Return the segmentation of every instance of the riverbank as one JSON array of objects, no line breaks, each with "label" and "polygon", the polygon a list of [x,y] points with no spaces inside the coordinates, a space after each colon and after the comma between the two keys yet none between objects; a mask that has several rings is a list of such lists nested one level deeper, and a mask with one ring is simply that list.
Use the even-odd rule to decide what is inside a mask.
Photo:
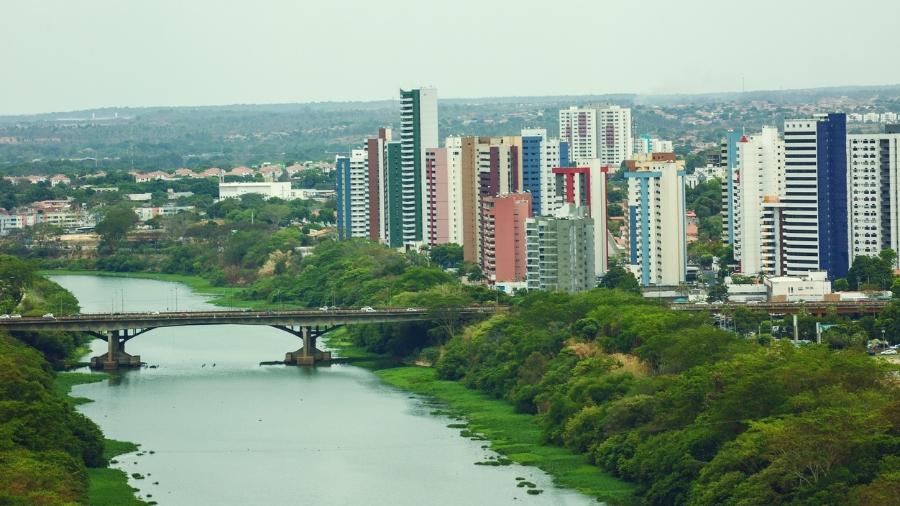
[{"label": "riverbank", "polygon": [[[148,506],[156,503],[142,501],[135,496],[137,490],[128,484],[128,475],[123,471],[106,466],[102,468],[88,468],[89,487],[88,492],[90,506]],[[94,401],[83,397],[76,397],[71,394],[72,388],[77,385],[93,383],[108,380],[110,375],[103,373],[58,372],[54,380],[54,385],[58,392],[66,396],[76,405]],[[135,443],[104,438],[104,458],[109,463],[114,463],[115,457],[137,451],[140,447]]]},{"label": "riverbank", "polygon": [[564,448],[545,445],[540,442],[541,431],[534,416],[515,412],[511,404],[470,389],[455,381],[439,380],[434,368],[411,366],[378,370],[374,372],[386,383],[400,389],[433,398],[447,407],[450,415],[464,419],[466,423],[465,435],[486,438],[494,451],[517,463],[537,467],[552,476],[556,484],[614,504],[627,503],[632,494],[633,486],[604,473],[598,467],[587,464],[583,455],[575,454]]}]

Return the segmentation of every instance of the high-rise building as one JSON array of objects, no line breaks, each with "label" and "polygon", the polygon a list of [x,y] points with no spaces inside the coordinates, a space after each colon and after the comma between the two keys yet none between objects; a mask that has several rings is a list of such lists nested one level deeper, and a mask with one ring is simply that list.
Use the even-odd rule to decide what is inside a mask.
[{"label": "high-rise building", "polygon": [[361,149],[353,149],[348,155],[338,155],[335,160],[337,223],[339,238],[369,238],[369,219],[370,215],[367,152]]},{"label": "high-rise building", "polygon": [[[402,145],[400,141],[387,142],[386,151],[387,168],[386,189],[386,228],[386,243],[393,248],[399,248],[406,244],[404,240],[404,202],[410,198],[406,190],[403,171]],[[416,196],[416,199],[421,203],[421,197]]]},{"label": "high-rise building", "polygon": [[780,138],[777,128],[765,126],[759,134],[741,137],[737,147],[739,164],[733,173],[734,213],[734,236],[733,249],[735,261],[740,262],[742,272],[746,274],[774,274],[763,268],[762,250],[763,204],[766,197],[778,197],[783,191],[784,142]]},{"label": "high-rise building", "polygon": [[762,214],[760,229],[760,270],[769,276],[786,276],[787,266],[784,245],[784,210],[785,206],[777,196],[768,196],[763,198],[761,210]]},{"label": "high-rise building", "polygon": [[[900,251],[900,132],[877,134],[858,134],[848,135],[847,152],[849,182],[850,224],[850,261],[858,256],[877,256],[881,250],[888,248]],[[894,268],[900,267],[897,263]]]},{"label": "high-rise building", "polygon": [[560,140],[567,143],[570,149],[569,158],[580,165],[589,164],[592,159],[599,159],[602,164],[617,170],[623,161],[633,154],[633,129],[630,109],[614,105],[602,107],[571,107],[559,111],[559,124]]},{"label": "high-rise building", "polygon": [[552,169],[556,179],[556,188],[559,201],[586,208],[589,216],[593,219],[594,227],[593,237],[594,241],[593,249],[595,262],[594,271],[599,277],[607,272],[608,251],[606,176],[610,167],[600,165],[599,161],[595,159],[590,166],[574,167],[561,167]]},{"label": "high-rise building", "polygon": [[569,166],[569,143],[549,138],[545,129],[524,129],[521,136],[522,182],[522,189],[532,194],[533,215],[550,215],[561,203],[557,198],[556,179],[552,172],[552,168]]},{"label": "high-rise building", "polygon": [[517,137],[486,137],[465,136],[461,137],[448,137],[445,142],[447,153],[447,163],[451,181],[449,185],[451,208],[450,226],[452,241],[463,245],[464,260],[480,264],[482,260],[481,251],[482,203],[484,198],[501,194],[521,191],[521,139]]},{"label": "high-rise building", "polygon": [[597,109],[597,140],[598,152],[597,157],[602,165],[606,165],[617,171],[623,162],[632,156],[633,151],[633,129],[631,113],[632,109],[611,105]]},{"label": "high-rise building", "polygon": [[684,161],[676,159],[674,153],[656,153],[642,156],[626,162],[628,186],[629,267],[643,286],[654,285],[674,286],[684,282],[687,268],[685,191],[684,182]]},{"label": "high-rise building", "polygon": [[365,145],[367,160],[369,203],[369,239],[387,243],[387,225],[388,215],[386,206],[387,202],[387,143],[391,141],[392,133],[390,128],[380,128],[377,135],[366,139]]},{"label": "high-rise building", "polygon": [[513,193],[483,198],[482,211],[482,272],[493,282],[521,282],[526,280],[526,238],[525,234],[526,220],[532,216],[531,195],[527,193]]},{"label": "high-rise building", "polygon": [[[423,206],[426,149],[439,147],[438,138],[438,122],[437,93],[434,87],[400,91],[401,99],[400,134],[401,164],[400,175],[401,181],[399,215],[391,214],[390,220],[399,221],[400,243],[404,245],[422,243],[425,239],[425,231],[427,227],[427,217]],[[392,243],[396,242],[392,236]]]},{"label": "high-rise building", "polygon": [[426,171],[424,199],[427,219],[426,236],[426,242],[430,245],[446,244],[450,242],[450,181],[451,175],[449,171],[447,160],[447,148],[426,148]]},{"label": "high-rise building", "polygon": [[739,164],[739,156],[738,145],[743,135],[742,131],[729,130],[721,143],[719,161],[725,172],[725,176],[722,185],[722,241],[727,244],[733,244],[735,240],[735,172]]},{"label": "high-rise building", "polygon": [[780,201],[784,206],[782,210],[783,251],[787,275],[803,275],[810,271],[825,270],[831,279],[845,277],[849,267],[848,202],[846,115],[842,113],[821,114],[808,119],[786,120],[784,126],[785,160],[784,178],[785,188]]},{"label": "high-rise building", "polygon": [[445,142],[447,170],[448,232],[448,242],[460,245],[464,244],[463,202],[464,182],[462,175],[462,137],[448,137]]},{"label": "high-rise building", "polygon": [[568,143],[570,149],[569,154],[572,160],[579,164],[583,161],[595,159],[599,157],[597,141],[597,109],[592,107],[577,107],[573,106],[559,111],[559,133],[560,139]]},{"label": "high-rise building", "polygon": [[526,222],[527,262],[527,288],[531,290],[562,291],[572,293],[591,289],[596,286],[596,275],[594,271],[594,227],[593,220],[585,214],[588,209],[570,204],[564,204],[551,216],[540,216],[529,218]]}]

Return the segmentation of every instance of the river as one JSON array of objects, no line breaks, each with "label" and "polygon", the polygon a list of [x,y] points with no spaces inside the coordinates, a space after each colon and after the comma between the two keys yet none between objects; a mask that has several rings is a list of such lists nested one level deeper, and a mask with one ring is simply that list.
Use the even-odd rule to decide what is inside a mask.
[{"label": "river", "polygon": [[[270,327],[220,326],[155,329],[128,342],[126,350],[158,368],[129,371],[110,381],[77,386],[72,394],[95,400],[78,408],[101,426],[107,437],[139,443],[144,454],[121,455],[114,467],[147,477],[130,482],[140,497],[166,505],[204,505],[307,504],[328,505],[597,505],[595,500],[573,491],[554,487],[549,476],[535,468],[516,465],[495,467],[472,465],[496,454],[483,448],[484,442],[462,438],[458,430],[446,427],[454,420],[435,414],[428,401],[385,385],[370,371],[350,365],[310,368],[257,365],[262,361],[277,360],[302,346],[296,337]],[[191,292],[185,285],[153,280],[67,275],[51,277],[78,297],[83,312],[193,310],[214,309],[204,296]],[[545,491],[540,495],[528,495],[515,478],[524,477]],[[91,355],[103,353],[106,343],[96,340]]]}]

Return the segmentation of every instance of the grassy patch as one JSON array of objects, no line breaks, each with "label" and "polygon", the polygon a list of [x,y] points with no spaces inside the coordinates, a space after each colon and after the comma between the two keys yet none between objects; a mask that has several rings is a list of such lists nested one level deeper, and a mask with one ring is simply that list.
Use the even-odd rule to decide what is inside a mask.
[{"label": "grassy patch", "polygon": [[[89,501],[92,506],[142,506],[148,504],[134,497],[136,490],[128,484],[128,476],[124,471],[110,468],[96,468],[87,470],[90,482],[89,491]],[[107,459],[111,460],[120,455],[136,451],[139,447],[133,443],[106,439],[104,449],[104,455]]]},{"label": "grassy patch", "polygon": [[462,415],[468,422],[470,431],[483,435],[490,440],[492,449],[518,463],[536,466],[551,475],[557,484],[615,504],[628,500],[633,490],[633,486],[617,479],[586,463],[583,456],[575,454],[564,448],[543,445],[540,441],[541,431],[534,416],[515,412],[511,404],[502,400],[495,399],[473,390],[468,389],[458,382],[439,380],[436,376],[436,371],[430,368],[412,367],[400,367],[375,372],[386,382],[401,389],[432,397],[445,404],[456,414]]},{"label": "grassy patch", "polygon": [[74,404],[82,404],[92,402],[90,399],[71,396],[72,389],[75,385],[99,382],[108,379],[109,375],[105,373],[90,373],[68,372],[66,373],[57,373],[54,379],[54,385],[57,391],[64,396],[68,396]]},{"label": "grassy patch", "polygon": [[341,327],[325,334],[322,338],[329,348],[335,349],[338,357],[345,358],[354,365],[366,368],[372,370],[376,370],[396,365],[396,360],[376,354],[354,344],[345,327]]},{"label": "grassy patch", "polygon": [[[93,506],[143,506],[148,504],[134,497],[136,490],[128,484],[128,476],[121,470],[105,467],[105,468],[88,468],[89,486],[89,503]],[[108,379],[109,375],[105,373],[89,373],[69,372],[57,374],[54,380],[54,386],[58,392],[69,397],[73,403],[78,404],[92,402],[89,398],[71,397],[71,390],[75,385],[99,382]],[[107,461],[111,461],[120,455],[130,453],[138,450],[138,445],[131,442],[104,439],[104,456]]]}]

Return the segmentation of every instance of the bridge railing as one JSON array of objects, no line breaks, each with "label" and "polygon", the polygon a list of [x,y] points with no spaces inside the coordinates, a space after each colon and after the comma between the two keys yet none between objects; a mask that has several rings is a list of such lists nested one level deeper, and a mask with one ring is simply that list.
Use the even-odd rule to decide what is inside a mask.
[{"label": "bridge railing", "polygon": [[[238,318],[253,317],[281,317],[304,316],[343,315],[357,315],[361,313],[372,315],[393,315],[428,314],[433,310],[425,308],[376,308],[372,311],[366,311],[360,308],[340,308],[324,310],[310,308],[304,309],[255,311],[251,310],[215,310],[193,311],[152,311],[101,313],[82,313],[74,315],[62,315],[50,317],[37,316],[29,317],[12,318],[0,320],[0,325],[5,322],[22,322],[55,321],[59,322],[92,320],[97,321],[112,321],[132,319],[145,319],[174,320],[188,318],[201,318],[234,317]],[[486,314],[505,309],[497,306],[467,306],[463,307],[451,308],[463,313]]]}]

